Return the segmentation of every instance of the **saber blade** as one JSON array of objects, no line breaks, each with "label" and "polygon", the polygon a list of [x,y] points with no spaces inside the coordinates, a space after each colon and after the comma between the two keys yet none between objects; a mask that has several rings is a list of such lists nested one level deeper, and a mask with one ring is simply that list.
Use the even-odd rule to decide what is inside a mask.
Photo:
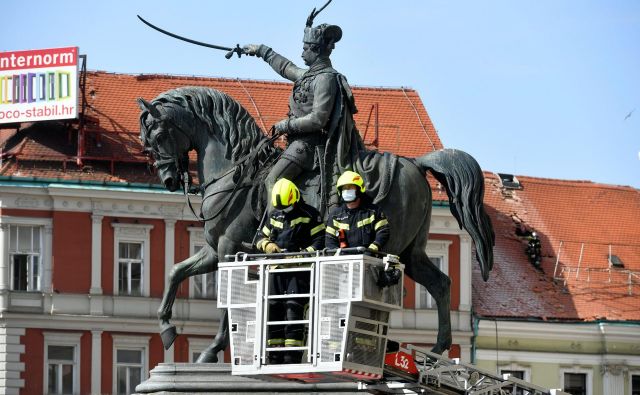
[{"label": "saber blade", "polygon": [[157,31],[174,38],[187,42],[197,45],[215,49],[222,50],[230,51],[234,51],[234,48],[210,44],[180,36],[176,34],[167,31],[163,29],[152,24],[144,19],[140,15],[136,15],[143,23]]}]

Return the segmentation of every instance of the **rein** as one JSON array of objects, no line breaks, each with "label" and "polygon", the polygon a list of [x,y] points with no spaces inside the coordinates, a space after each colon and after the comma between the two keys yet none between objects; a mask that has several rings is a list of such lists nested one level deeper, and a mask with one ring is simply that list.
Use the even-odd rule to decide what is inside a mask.
[{"label": "rein", "polygon": [[[253,165],[262,149],[268,144],[276,140],[281,134],[275,132],[273,126],[270,131],[272,133],[271,137],[262,140],[255,148],[232,164],[229,170],[225,171],[222,175],[216,175],[207,180],[200,188],[203,192],[209,186],[233,173],[235,179],[235,175],[239,173],[238,182],[236,182],[233,188],[224,189],[203,197],[200,210],[200,215],[196,214],[190,201],[189,194],[189,178],[187,169],[184,171],[182,177],[183,185],[183,189],[187,205],[196,219],[201,222],[206,222],[216,218],[225,210],[232,199],[240,189],[252,186],[254,182],[242,182],[245,178],[246,172],[251,166],[243,165],[248,161]],[[202,207],[205,200],[220,193],[229,191],[232,190],[222,205],[212,216],[205,218],[202,212]]]}]

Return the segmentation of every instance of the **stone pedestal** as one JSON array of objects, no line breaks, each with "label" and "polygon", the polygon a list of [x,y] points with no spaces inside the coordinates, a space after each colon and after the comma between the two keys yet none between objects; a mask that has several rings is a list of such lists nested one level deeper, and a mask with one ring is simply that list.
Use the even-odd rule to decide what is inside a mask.
[{"label": "stone pedestal", "polygon": [[348,394],[358,392],[358,382],[334,383],[304,384],[288,381],[269,382],[257,379],[231,375],[231,364],[161,363],[150,371],[150,378],[136,387],[136,394],[177,394],[184,395],[185,393],[206,394],[230,394],[251,393],[274,394],[282,393],[295,394],[321,393],[342,394]]}]

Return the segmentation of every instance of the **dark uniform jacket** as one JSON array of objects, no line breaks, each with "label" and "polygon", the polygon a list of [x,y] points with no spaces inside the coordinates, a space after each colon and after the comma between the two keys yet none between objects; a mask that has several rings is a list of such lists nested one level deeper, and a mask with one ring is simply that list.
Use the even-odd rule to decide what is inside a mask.
[{"label": "dark uniform jacket", "polygon": [[344,203],[336,208],[332,209],[329,215],[326,227],[326,236],[325,243],[327,248],[338,248],[340,245],[339,235],[340,229],[343,229],[347,244],[347,247],[356,247],[361,246],[368,247],[372,244],[378,249],[382,250],[389,238],[390,234],[387,218],[378,206],[362,198],[360,206],[354,209],[349,209]]},{"label": "dark uniform jacket", "polygon": [[318,212],[315,208],[301,201],[294,205],[293,211],[286,213],[281,210],[273,210],[268,221],[261,230],[263,238],[258,241],[257,245],[258,249],[263,250],[267,243],[272,242],[276,243],[281,249],[285,249],[290,252],[305,251],[313,251],[322,249],[324,245],[324,232],[325,226],[322,222]]}]

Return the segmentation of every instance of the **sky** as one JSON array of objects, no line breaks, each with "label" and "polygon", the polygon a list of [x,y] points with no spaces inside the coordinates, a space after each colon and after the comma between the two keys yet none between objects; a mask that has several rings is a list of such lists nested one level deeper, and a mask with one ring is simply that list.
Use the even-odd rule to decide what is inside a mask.
[{"label": "sky", "polygon": [[[316,23],[332,23],[342,27],[343,37],[332,54],[333,65],[355,86],[408,87],[417,90],[445,147],[464,150],[474,156],[485,171],[556,179],[585,180],[614,185],[627,185],[640,189],[640,1],[606,0],[467,1],[405,0],[386,1],[334,0],[316,19]],[[263,43],[302,66],[301,53],[303,28],[311,8],[323,6],[325,0],[147,1],[86,1],[4,0],[0,28],[0,51],[76,46],[87,56],[87,69],[131,74],[154,73],[268,80],[282,80],[264,61],[252,57],[225,59],[223,52],[184,43],[151,30],[137,19],[136,14],[167,30],[198,40],[225,46]]]}]

